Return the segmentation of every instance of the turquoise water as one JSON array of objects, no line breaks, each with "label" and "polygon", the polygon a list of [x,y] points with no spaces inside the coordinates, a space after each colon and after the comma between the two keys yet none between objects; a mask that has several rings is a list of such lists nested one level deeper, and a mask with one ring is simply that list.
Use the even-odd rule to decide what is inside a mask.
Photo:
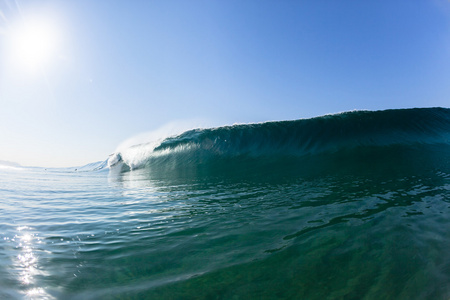
[{"label": "turquoise water", "polygon": [[120,162],[109,170],[103,162],[79,169],[0,168],[0,299],[448,299],[450,294],[450,113],[448,109],[418,109],[377,112],[354,112],[305,120],[243,125],[191,131],[163,141],[157,145],[141,145],[120,153]]}]

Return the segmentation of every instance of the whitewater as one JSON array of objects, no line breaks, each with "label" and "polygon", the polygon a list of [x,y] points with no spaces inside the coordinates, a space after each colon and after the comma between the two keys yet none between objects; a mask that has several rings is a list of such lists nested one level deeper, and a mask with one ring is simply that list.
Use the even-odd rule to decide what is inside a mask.
[{"label": "whitewater", "polygon": [[417,108],[378,111],[353,111],[307,119],[236,125],[190,130],[155,141],[123,148],[101,161],[81,167],[56,169],[32,168],[9,165],[0,167],[0,299],[450,299],[450,133],[450,108]]}]

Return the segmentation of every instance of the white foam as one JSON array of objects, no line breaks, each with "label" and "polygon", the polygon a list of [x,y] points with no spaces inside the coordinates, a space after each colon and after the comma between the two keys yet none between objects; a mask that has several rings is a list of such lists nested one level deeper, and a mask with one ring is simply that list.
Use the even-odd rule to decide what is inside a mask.
[{"label": "white foam", "polygon": [[161,142],[168,138],[176,136],[186,131],[199,128],[209,128],[213,122],[199,119],[191,119],[187,120],[179,120],[170,122],[154,130],[138,134],[120,143],[116,149],[116,153],[120,153],[123,161],[132,169],[138,168],[145,162],[147,158],[151,156],[154,149],[161,144]]}]

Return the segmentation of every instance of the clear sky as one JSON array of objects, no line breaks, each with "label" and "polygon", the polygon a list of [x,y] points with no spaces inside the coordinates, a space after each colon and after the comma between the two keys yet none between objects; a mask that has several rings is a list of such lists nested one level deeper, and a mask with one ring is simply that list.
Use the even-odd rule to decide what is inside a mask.
[{"label": "clear sky", "polygon": [[217,125],[303,118],[356,109],[379,109],[441,106],[450,107],[450,0],[391,0],[355,1],[316,0],[304,1],[274,0],[179,1],[165,0],[152,1],[74,0],[0,0],[0,159],[36,166],[75,166],[106,159],[121,142],[137,134],[155,130],[171,122],[187,122]]}]

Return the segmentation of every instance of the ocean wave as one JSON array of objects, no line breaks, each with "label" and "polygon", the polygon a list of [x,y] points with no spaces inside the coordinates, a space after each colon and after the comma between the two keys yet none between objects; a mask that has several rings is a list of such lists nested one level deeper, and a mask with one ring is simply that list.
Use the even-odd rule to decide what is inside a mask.
[{"label": "ocean wave", "polygon": [[325,164],[335,163],[342,159],[359,158],[360,163],[378,157],[394,159],[420,160],[408,151],[420,151],[423,160],[423,153],[438,152],[446,157],[450,141],[450,108],[415,108],[378,111],[353,111],[307,119],[226,126],[214,128],[190,130],[176,136],[167,138],[158,143],[152,143],[136,145],[112,155],[108,162],[111,169],[126,171],[144,168],[152,172],[163,172],[199,169],[210,172],[236,171],[248,169],[288,167],[305,169],[308,164],[312,164],[309,169]]}]

